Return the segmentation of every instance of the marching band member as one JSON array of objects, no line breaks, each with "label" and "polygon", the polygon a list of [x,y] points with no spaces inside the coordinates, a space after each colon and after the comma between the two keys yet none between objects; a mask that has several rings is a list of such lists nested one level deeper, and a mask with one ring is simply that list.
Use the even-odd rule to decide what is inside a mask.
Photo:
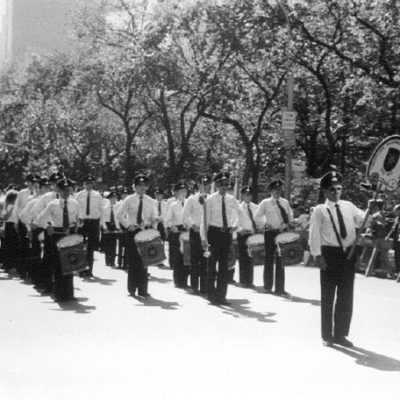
[{"label": "marching band member", "polygon": [[352,343],[346,338],[349,333],[352,314],[356,254],[348,261],[347,253],[356,239],[356,228],[362,225],[365,213],[350,202],[340,199],[342,192],[342,175],[334,171],[326,174],[321,178],[320,187],[326,200],[323,204],[318,204],[313,211],[310,222],[310,228],[309,243],[312,254],[315,258],[316,264],[320,269],[321,295],[321,330],[323,345],[330,346],[334,343],[347,347],[353,347]]},{"label": "marching band member", "polygon": [[19,191],[18,194],[11,219],[16,225],[19,238],[19,261],[17,265],[17,270],[21,278],[24,279],[28,277],[27,258],[29,251],[29,241],[27,228],[20,218],[21,214],[28,202],[37,191],[38,189],[38,184],[40,177],[31,173],[26,176],[26,181],[27,187]]},{"label": "marching band member", "polygon": [[120,231],[120,228],[118,220],[116,217],[116,210],[117,196],[115,191],[111,191],[106,197],[109,201],[105,204],[104,209],[102,215],[102,224],[103,232],[102,236],[103,240],[103,247],[105,255],[105,262],[106,266],[110,266],[115,267],[115,263],[117,242],[117,235]]},{"label": "marching band member", "polygon": [[156,187],[154,191],[155,199],[155,204],[157,211],[157,218],[156,220],[157,224],[156,228],[159,232],[162,240],[165,242],[166,240],[165,225],[165,221],[167,210],[167,203],[164,199],[164,193],[162,189],[158,187]]},{"label": "marching band member", "polygon": [[220,172],[214,178],[217,191],[209,196],[206,201],[207,211],[207,235],[211,254],[208,260],[207,273],[207,289],[208,299],[214,304],[228,305],[229,304],[226,300],[227,288],[229,280],[228,260],[230,248],[232,241],[232,233],[237,229],[236,222],[242,226],[242,213],[238,203],[234,196],[227,193],[230,177],[228,173],[224,172]]},{"label": "marching band member", "polygon": [[148,178],[141,174],[136,176],[134,181],[135,189],[135,193],[127,197],[123,202],[118,212],[118,218],[121,225],[127,230],[126,234],[126,253],[128,268],[128,283],[127,281],[128,291],[131,296],[136,296],[136,289],[139,296],[144,297],[151,296],[148,292],[148,277],[147,270],[143,265],[142,259],[139,254],[135,239],[136,234],[143,229],[151,227],[155,219],[157,214],[154,203],[154,199],[146,194],[148,187]]},{"label": "marching band member", "polygon": [[190,196],[187,200],[183,209],[182,220],[184,225],[189,227],[190,251],[190,258],[191,262],[190,271],[190,286],[194,293],[200,292],[202,294],[206,294],[207,290],[207,261],[204,256],[204,251],[200,232],[201,226],[204,222],[203,218],[204,202],[209,194],[211,179],[208,175],[199,176],[200,191]]},{"label": "marching band member", "polygon": [[4,270],[7,272],[17,267],[17,265],[19,258],[19,249],[18,242],[19,242],[17,230],[16,225],[13,221],[12,218],[13,211],[18,194],[18,191],[12,189],[8,189],[6,193],[4,208],[2,216],[4,223],[4,238],[2,238],[2,246],[3,256]]},{"label": "marching band member", "polygon": [[238,231],[238,240],[239,262],[239,281],[242,286],[250,288],[254,287],[253,281],[254,269],[253,261],[248,252],[248,247],[246,243],[248,237],[257,232],[258,230],[254,217],[258,206],[251,201],[253,192],[251,186],[245,186],[241,189],[242,201],[240,205],[243,215],[242,225]]},{"label": "marching band member", "polygon": [[[63,174],[59,172],[55,172],[50,175],[48,179],[50,187],[50,190],[39,197],[38,200],[33,207],[31,212],[32,222],[32,231],[39,230],[37,231],[45,230],[47,226],[39,226],[38,223],[37,218],[50,202],[58,198],[59,198],[59,192],[57,184],[60,180],[64,178]],[[42,290],[42,294],[51,294],[53,289],[52,274],[51,245],[51,243],[49,236],[45,234],[42,260],[39,267],[37,288]]]},{"label": "marching band member", "polygon": [[[125,256],[126,250],[126,240],[125,229],[120,223],[119,228],[121,232],[118,238],[118,243],[117,266],[118,269],[123,269],[128,270],[127,261]],[[123,202],[128,195],[133,193],[125,186],[123,187],[118,187],[118,193],[120,198],[114,207],[116,217],[118,215],[120,208]],[[118,217],[117,219],[119,224]]]},{"label": "marching band member", "polygon": [[39,181],[39,190],[28,203],[20,215],[20,220],[24,223],[27,228],[29,241],[30,241],[30,256],[28,261],[27,259],[28,276],[30,276],[35,285],[39,285],[42,280],[41,270],[40,266],[41,262],[41,245],[39,239],[39,234],[41,233],[42,229],[35,224],[35,220],[33,210],[35,206],[38,202],[41,196],[48,192],[49,188],[49,183],[47,177],[42,177]]},{"label": "marching band member", "polygon": [[73,274],[67,275],[63,275],[61,267],[60,257],[57,245],[58,240],[67,235],[76,231],[79,222],[80,210],[79,203],[70,196],[71,190],[75,184],[69,179],[63,178],[56,184],[59,190],[60,198],[51,201],[38,217],[38,224],[41,226],[46,226],[46,234],[49,238],[53,277],[54,281],[54,292],[55,300],[59,302],[74,301]]},{"label": "marching band member", "polygon": [[93,187],[95,179],[92,175],[88,175],[83,179],[84,189],[75,194],[75,198],[78,202],[80,207],[80,217],[83,222],[83,226],[79,229],[79,233],[87,239],[87,258],[89,269],[80,273],[80,276],[89,278],[93,276],[93,272],[94,252],[99,246],[100,224],[100,219],[102,218],[103,206],[103,200],[99,192],[94,190]]},{"label": "marching band member", "polygon": [[173,271],[173,277],[175,286],[179,288],[186,288],[189,274],[188,266],[185,266],[183,262],[183,255],[180,250],[180,235],[185,229],[183,222],[183,211],[186,199],[187,191],[187,185],[181,181],[180,183],[176,184],[174,188],[176,199],[176,201],[171,204],[167,212],[166,221],[166,226],[169,232],[168,236],[169,240],[169,257]]},{"label": "marching band member", "polygon": [[278,179],[273,181],[268,185],[271,192],[271,197],[263,200],[258,207],[255,215],[255,219],[260,225],[264,226],[265,231],[264,234],[265,256],[263,279],[264,289],[266,293],[271,293],[275,281],[275,294],[282,296],[286,296],[289,294],[285,290],[285,273],[279,246],[276,242],[277,235],[286,230],[292,225],[293,215],[289,202],[281,196],[282,191],[284,184],[283,180]]}]

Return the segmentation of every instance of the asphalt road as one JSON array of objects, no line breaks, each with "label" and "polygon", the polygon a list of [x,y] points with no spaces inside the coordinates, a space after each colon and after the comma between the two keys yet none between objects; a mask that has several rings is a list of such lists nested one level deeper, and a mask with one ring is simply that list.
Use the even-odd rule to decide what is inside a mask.
[{"label": "asphalt road", "polygon": [[[289,399],[369,399],[400,400],[400,285],[394,281],[356,275],[355,310],[350,338],[356,346],[353,350],[322,347],[320,335],[319,272],[314,267],[286,267],[286,288],[293,296],[287,299],[232,285],[227,292],[232,307],[216,307],[184,290],[173,287],[171,270],[152,267],[149,289],[153,297],[142,302],[127,295],[125,271],[104,267],[103,255],[97,253],[93,281],[74,278],[78,302],[60,305],[36,292],[33,287],[5,274],[0,274],[0,399],[15,400],[53,399],[57,400],[72,399],[252,399],[264,398]],[[260,287],[262,267],[256,267],[255,284]]]}]

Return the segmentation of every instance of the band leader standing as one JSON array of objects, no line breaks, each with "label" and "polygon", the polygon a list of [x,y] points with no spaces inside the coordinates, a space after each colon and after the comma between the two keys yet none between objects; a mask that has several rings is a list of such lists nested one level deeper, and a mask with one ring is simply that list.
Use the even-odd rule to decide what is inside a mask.
[{"label": "band leader standing", "polygon": [[324,203],[316,206],[311,216],[309,241],[311,253],[315,258],[316,264],[320,269],[321,295],[321,333],[324,346],[330,346],[334,343],[347,347],[354,346],[347,338],[349,332],[352,315],[355,267],[356,258],[354,254],[351,260],[347,260],[347,254],[356,238],[356,227],[361,226],[365,213],[350,202],[341,200],[342,188],[342,177],[338,172],[332,171],[323,176],[320,183],[320,187],[326,199]]}]

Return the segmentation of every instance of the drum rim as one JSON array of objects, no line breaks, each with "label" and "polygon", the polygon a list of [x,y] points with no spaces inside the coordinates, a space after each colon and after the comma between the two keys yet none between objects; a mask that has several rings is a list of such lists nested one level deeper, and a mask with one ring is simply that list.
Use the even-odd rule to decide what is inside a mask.
[{"label": "drum rim", "polygon": [[[279,243],[290,243],[295,241],[299,239],[300,237],[301,236],[297,233],[292,231],[288,232],[283,232],[277,235],[276,237],[276,241]],[[280,237],[284,237],[287,236],[289,237],[292,236],[292,239],[290,240],[282,240],[284,241],[279,240]]]},{"label": "drum rim", "polygon": [[[135,240],[140,241],[147,242],[147,241],[156,239],[157,237],[161,237],[159,231],[155,229],[146,229],[139,231],[135,236]],[[151,237],[146,237],[146,240],[143,240],[139,237],[142,236],[145,234],[149,235],[148,234],[152,232],[155,235]]]}]

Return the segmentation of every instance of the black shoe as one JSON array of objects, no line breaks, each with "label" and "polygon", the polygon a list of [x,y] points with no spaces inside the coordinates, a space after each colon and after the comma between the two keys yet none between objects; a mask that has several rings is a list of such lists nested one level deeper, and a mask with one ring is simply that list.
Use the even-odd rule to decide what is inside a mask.
[{"label": "black shoe", "polygon": [[273,292],[271,291],[273,290],[264,288],[264,292],[267,294],[271,294]]},{"label": "black shoe", "polygon": [[334,343],[344,347],[346,347],[350,348],[354,347],[353,343],[346,338],[344,337],[335,337],[333,340]]},{"label": "black shoe", "polygon": [[328,347],[332,347],[333,345],[333,340],[331,339],[323,339],[322,342],[323,346]]},{"label": "black shoe", "polygon": [[146,298],[151,297],[150,293],[138,293],[139,298],[140,297],[142,297]]},{"label": "black shoe", "polygon": [[274,294],[281,297],[290,297],[290,294],[288,292],[284,291],[275,291]]}]

